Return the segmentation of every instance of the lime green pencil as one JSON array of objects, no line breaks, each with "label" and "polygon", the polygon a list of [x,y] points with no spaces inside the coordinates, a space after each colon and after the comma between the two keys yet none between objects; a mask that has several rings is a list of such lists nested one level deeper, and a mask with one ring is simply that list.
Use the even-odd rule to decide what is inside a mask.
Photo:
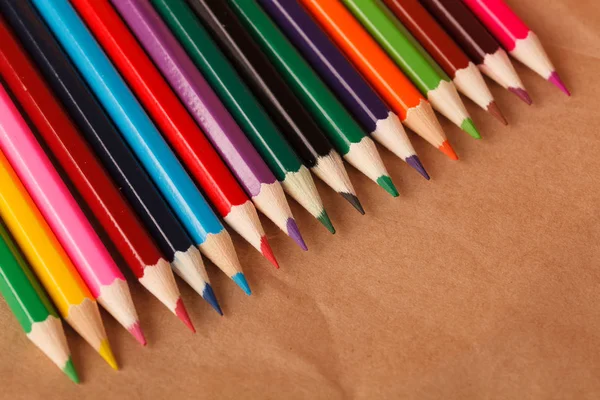
[{"label": "lime green pencil", "polygon": [[297,96],[319,124],[340,154],[351,164],[394,196],[399,195],[382,161],[373,141],[364,134],[363,130],[280,30],[255,0],[229,0],[232,8],[271,61],[278,70]]},{"label": "lime green pencil", "polygon": [[70,353],[60,318],[23,258],[2,222],[0,222],[0,292],[30,340],[43,352],[75,383],[79,383],[79,379],[72,362]]},{"label": "lime green pencil", "polygon": [[481,139],[480,135],[460,98],[456,89],[450,78],[428,54],[407,30],[386,7],[380,0],[341,0],[346,6],[365,27],[427,98],[435,109],[474,138]]}]

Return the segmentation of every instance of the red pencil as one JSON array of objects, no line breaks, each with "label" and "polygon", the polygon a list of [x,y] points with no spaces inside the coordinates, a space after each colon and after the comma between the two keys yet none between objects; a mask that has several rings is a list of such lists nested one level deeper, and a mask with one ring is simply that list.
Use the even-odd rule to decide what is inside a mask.
[{"label": "red pencil", "polygon": [[[78,131],[12,33],[8,29],[6,24],[0,16],[0,73],[6,84],[29,117],[44,141],[104,229],[140,283],[145,287],[193,330],[191,322],[181,299],[176,282],[169,264],[134,213]],[[137,339],[145,345],[145,340],[140,330],[136,335]]]},{"label": "red pencil", "polygon": [[72,3],[139,99],[192,174],[224,220],[277,267],[277,262],[269,245],[259,220],[255,207],[230,171],[159,72],[120,17],[107,1],[81,0],[73,0]]}]

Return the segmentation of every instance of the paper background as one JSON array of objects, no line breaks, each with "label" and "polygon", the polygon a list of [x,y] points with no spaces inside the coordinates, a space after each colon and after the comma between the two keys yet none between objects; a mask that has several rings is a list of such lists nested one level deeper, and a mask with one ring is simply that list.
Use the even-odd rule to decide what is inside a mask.
[{"label": "paper background", "polygon": [[402,195],[395,200],[350,167],[349,171],[368,215],[362,217],[318,181],[318,187],[339,234],[332,236],[296,204],[291,205],[311,251],[305,254],[263,217],[263,223],[283,269],[276,271],[247,244],[234,236],[239,255],[255,294],[248,298],[211,264],[208,270],[226,316],[221,319],[183,283],[179,284],[198,332],[195,336],[133,280],[130,284],[150,346],[142,349],[113,319],[103,314],[109,336],[123,370],[114,373],[95,352],[69,329],[68,338],[83,385],[73,385],[25,337],[3,301],[0,305],[0,375],[2,399],[218,399],[597,399],[600,395],[600,216],[600,144],[599,135],[600,11],[593,0],[514,1],[509,2],[537,33],[574,96],[569,99],[532,72],[514,63],[535,102],[530,108],[496,85],[488,82],[511,125],[505,128],[471,103],[467,104],[485,139],[477,142],[443,120],[444,126],[462,161],[453,162],[413,135],[413,143],[433,179],[428,183],[387,151],[380,151]]}]

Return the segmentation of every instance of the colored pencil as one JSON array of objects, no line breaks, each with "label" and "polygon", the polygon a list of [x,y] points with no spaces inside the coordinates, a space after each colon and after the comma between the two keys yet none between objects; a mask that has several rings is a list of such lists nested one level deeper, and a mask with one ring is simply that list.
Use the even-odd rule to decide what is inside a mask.
[{"label": "colored pencil", "polygon": [[193,0],[188,3],[196,12],[222,50],[234,64],[240,74],[268,112],[301,158],[305,166],[348,201],[360,212],[365,213],[345,169],[343,162],[323,132],[255,42],[245,30],[226,2],[217,2],[205,0]]},{"label": "colored pencil", "polygon": [[303,103],[312,113],[325,131],[336,148],[348,162],[383,188],[394,197],[399,195],[381,159],[373,141],[366,136],[358,124],[316,74],[255,0],[248,1],[230,1],[232,8],[278,69]]},{"label": "colored pencil", "polygon": [[459,91],[478,105],[487,111],[505,125],[507,123],[484,80],[483,76],[477,67],[428,12],[417,0],[382,0],[401,22],[421,44],[438,64],[451,78]]},{"label": "colored pencil", "polygon": [[210,283],[199,251],[188,234],[149,178],[100,105],[42,20],[29,2],[15,2],[11,0],[0,0],[0,9],[18,37],[40,70],[47,82],[79,127],[80,131],[102,162],[162,250],[168,257],[174,271],[183,279],[218,312],[222,313]]},{"label": "colored pencil", "polygon": [[341,0],[347,7],[387,52],[429,100],[435,109],[474,138],[480,139],[480,135],[477,129],[462,102],[455,87],[450,79],[437,64],[426,53],[412,36],[395,18],[379,0]]},{"label": "colored pencil", "polygon": [[[200,70],[269,167],[283,187],[284,191],[293,198],[331,232],[336,232],[325,209],[310,172],[302,163],[300,159],[253,94],[243,81],[229,61],[221,51],[184,0],[151,0],[152,4]],[[138,7],[142,12],[144,1],[134,1],[142,7]]]},{"label": "colored pencil", "polygon": [[[118,368],[105,331],[97,304],[92,295],[36,206],[2,152],[0,150],[0,215],[18,245],[62,317],[114,368]],[[4,119],[4,110],[1,110],[0,120]],[[0,129],[5,129],[3,124]]]},{"label": "colored pencil", "polygon": [[34,4],[68,54],[109,114],[120,129],[123,136],[146,169],[203,253],[248,294],[251,292],[238,260],[231,238],[225,229],[183,168],[139,103],[67,0],[59,0],[51,2],[33,0]]},{"label": "colored pencil", "polygon": [[[0,74],[36,127],[37,131],[100,223],[139,282],[185,322],[189,324],[189,320],[170,266],[93,153],[82,138],[66,113],[57,101],[48,87],[1,18],[0,19],[0,41],[4,44],[0,50]],[[141,330],[137,327],[133,332],[142,345],[146,342]]]},{"label": "colored pencil", "polygon": [[145,342],[127,282],[81,209],[24,120],[3,86],[0,90],[0,147],[31,196],[44,217],[97,301],[141,343]]},{"label": "colored pencil", "polygon": [[71,2],[116,66],[169,142],[223,219],[276,266],[277,262],[266,238],[254,206],[167,83],[108,1],[75,0]]},{"label": "colored pencil", "polygon": [[478,66],[481,71],[490,78],[517,96],[527,104],[532,104],[531,99],[513,66],[507,54],[500,44],[460,0],[420,0],[421,4],[429,11]]},{"label": "colored pencil", "polygon": [[399,119],[384,102],[340,51],[300,5],[294,1],[268,0],[260,0],[259,2],[290,40],[300,51],[331,89],[371,136],[416,170],[428,180],[429,176],[420,161]]},{"label": "colored pencil", "polygon": [[[307,249],[287,203],[282,187],[246,137],[215,93],[164,23],[155,12],[153,17],[144,24],[147,33],[138,37],[143,46],[209,139],[253,201],[257,208],[273,221],[281,229],[294,239],[302,248]],[[123,12],[130,8],[131,3],[118,1],[112,3],[119,12]]]},{"label": "colored pencil", "polygon": [[430,104],[376,42],[344,6],[340,2],[334,1],[308,0],[300,0],[304,7],[310,12],[321,27],[346,55],[369,82],[392,108],[401,119],[403,123],[435,147],[454,160],[459,159],[447,139],[436,117]]},{"label": "colored pencil", "polygon": [[72,362],[71,355],[60,318],[35,277],[4,226],[0,221],[0,292],[30,341],[34,344],[74,382],[79,384],[79,378]]},{"label": "colored pencil", "polygon": [[479,18],[487,28],[500,42],[511,55],[557,87],[564,93],[570,96],[570,93],[561,79],[537,36],[509,6],[503,0],[462,0]]}]

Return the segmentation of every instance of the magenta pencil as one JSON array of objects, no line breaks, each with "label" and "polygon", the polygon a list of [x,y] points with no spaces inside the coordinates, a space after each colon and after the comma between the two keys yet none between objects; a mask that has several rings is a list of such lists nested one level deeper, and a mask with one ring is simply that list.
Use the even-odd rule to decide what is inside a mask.
[{"label": "magenta pencil", "polygon": [[463,0],[466,5],[473,11],[493,35],[498,39],[509,54],[553,84],[570,97],[570,93],[561,79],[537,36],[509,6],[502,0]]},{"label": "magenta pencil", "polygon": [[112,315],[139,341],[143,338],[137,314],[132,300],[127,282],[81,209],[40,145],[4,88],[0,86],[0,148],[4,153],[51,228],[57,237],[93,295],[104,308]]}]

